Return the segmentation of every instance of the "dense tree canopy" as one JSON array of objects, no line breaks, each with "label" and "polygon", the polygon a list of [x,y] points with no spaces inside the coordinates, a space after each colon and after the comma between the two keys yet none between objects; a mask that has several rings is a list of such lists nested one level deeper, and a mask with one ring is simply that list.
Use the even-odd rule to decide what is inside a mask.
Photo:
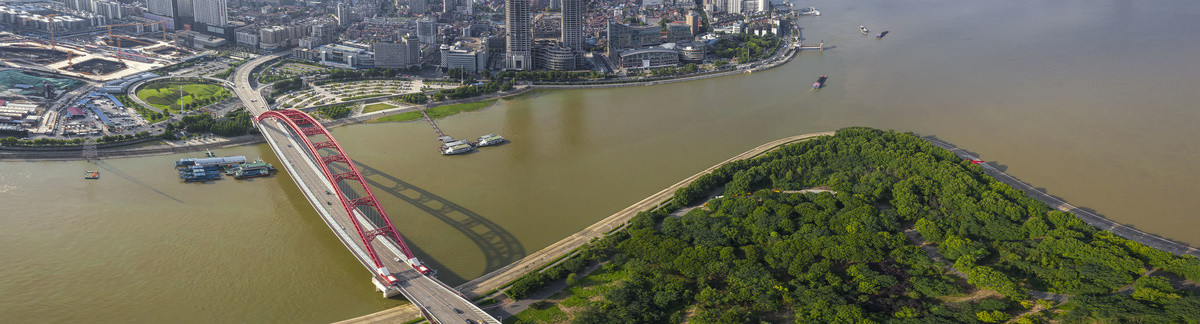
[{"label": "dense tree canopy", "polygon": [[[1020,315],[1023,323],[1056,316],[1071,320],[1127,321],[1141,317],[1153,322],[1193,321],[1200,312],[1200,297],[1178,290],[1163,278],[1143,276],[1150,269],[1190,279],[1200,279],[1200,259],[1178,257],[1091,227],[1073,215],[1055,210],[992,178],[975,165],[910,134],[849,127],[834,135],[789,145],[758,158],[728,163],[676,192],[673,201],[658,210],[640,214],[628,224],[628,238],[601,250],[614,254],[609,262],[630,275],[573,318],[578,323],[741,323],[783,319],[800,323],[1002,323]],[[1065,312],[1024,314],[1032,304],[1032,291],[1072,296],[1078,307]],[[679,207],[704,203],[678,218],[666,215]],[[793,193],[812,187],[829,188],[836,193]],[[722,192],[723,196],[704,202],[712,192]],[[1122,288],[1133,289],[1128,295],[1116,294]]]}]

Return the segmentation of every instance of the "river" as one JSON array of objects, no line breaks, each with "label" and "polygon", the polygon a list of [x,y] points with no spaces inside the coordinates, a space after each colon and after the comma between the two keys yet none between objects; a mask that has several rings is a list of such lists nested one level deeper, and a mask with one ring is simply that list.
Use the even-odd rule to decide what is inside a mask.
[{"label": "river", "polygon": [[[1068,201],[1143,230],[1197,245],[1200,201],[1189,196],[1200,191],[1200,133],[1196,103],[1200,101],[1200,43],[1192,29],[1200,18],[1200,1],[836,1],[813,1],[824,16],[799,18],[807,42],[825,41],[830,50],[804,53],[781,68],[756,73],[668,85],[598,90],[541,91],[502,101],[490,108],[438,121],[447,134],[465,139],[495,132],[513,141],[464,156],[440,157],[432,129],[423,122],[356,125],[334,129],[334,134],[363,169],[396,226],[422,258],[439,270],[441,279],[455,285],[544,247],[695,172],[759,144],[786,136],[859,125],[931,135],[970,150],[1014,175]],[[170,163],[193,154],[83,162],[0,162],[0,312],[8,322],[327,322],[361,315],[403,303],[379,298],[366,272],[334,237],[285,174],[248,181],[223,180],[210,184],[180,184]],[[262,145],[216,151],[222,155],[260,156],[274,163],[271,151]],[[858,34],[859,24],[891,34],[880,40]],[[831,76],[825,90],[811,91],[807,86],[823,73]],[[101,170],[101,180],[82,181],[84,170]]]}]

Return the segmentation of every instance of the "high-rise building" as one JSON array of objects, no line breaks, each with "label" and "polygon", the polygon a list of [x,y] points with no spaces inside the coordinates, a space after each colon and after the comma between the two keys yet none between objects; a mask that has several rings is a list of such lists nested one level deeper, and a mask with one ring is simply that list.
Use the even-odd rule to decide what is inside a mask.
[{"label": "high-rise building", "polygon": [[411,13],[422,14],[427,11],[427,0],[409,0],[409,10]]},{"label": "high-rise building", "polygon": [[583,42],[583,15],[582,0],[562,0],[561,39],[562,45],[576,51],[581,51]]},{"label": "high-rise building", "polygon": [[530,12],[531,0],[506,0],[506,47],[505,64],[506,68],[514,70],[528,70],[532,69],[532,38],[532,29]]},{"label": "high-rise building", "polygon": [[177,16],[176,13],[176,7],[174,0],[147,0],[147,10],[152,14],[164,17],[172,18]]},{"label": "high-rise building", "polygon": [[443,13],[461,13],[469,15],[473,14],[473,0],[443,0]]},{"label": "high-rise building", "polygon": [[175,4],[177,9],[177,16],[180,17],[194,18],[194,7],[193,0],[175,0]]},{"label": "high-rise building", "polygon": [[122,13],[120,3],[109,1],[98,1],[100,0],[91,2],[92,11],[95,14],[112,19],[118,19],[125,17]]},{"label": "high-rise building", "polygon": [[[419,53],[419,43],[415,38],[410,42],[406,41],[397,43],[385,42],[377,42],[372,44],[372,49],[374,56],[374,67],[407,68],[416,66],[420,66]],[[416,47],[418,50],[412,50],[411,47]]]},{"label": "high-rise building", "polygon": [[428,44],[437,44],[437,34],[438,30],[436,21],[428,16],[417,20],[417,36],[421,43]]},{"label": "high-rise building", "polygon": [[421,55],[421,44],[416,36],[409,34],[403,37],[404,44],[406,45],[406,49],[408,52],[406,59],[408,60],[407,64],[414,65],[418,67],[422,66]]},{"label": "high-rise building", "polygon": [[730,13],[741,13],[742,11],[742,1],[744,0],[727,0],[726,5],[726,11]]},{"label": "high-rise building", "polygon": [[83,11],[91,11],[92,9],[91,4],[92,0],[64,0],[64,5],[68,8]]},{"label": "high-rise building", "polygon": [[693,35],[697,34],[702,23],[699,15],[694,11],[689,11],[686,17],[686,23],[690,28]]},{"label": "high-rise building", "polygon": [[227,26],[228,22],[227,15],[228,15],[227,0],[193,0],[194,18],[196,23],[212,27],[223,28]]},{"label": "high-rise building", "polygon": [[755,12],[764,12],[769,10],[770,4],[770,0],[752,0],[754,4],[754,8],[753,8]]}]

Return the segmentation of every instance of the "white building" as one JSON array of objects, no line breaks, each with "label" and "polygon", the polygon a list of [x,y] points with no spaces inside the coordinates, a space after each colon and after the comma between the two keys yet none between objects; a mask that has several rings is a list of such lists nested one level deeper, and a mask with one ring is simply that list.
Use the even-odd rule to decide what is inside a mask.
[{"label": "white building", "polygon": [[195,22],[209,26],[223,28],[227,26],[228,22],[227,15],[228,15],[227,0],[196,0],[193,2],[195,17]]},{"label": "white building", "polygon": [[447,69],[462,68],[468,71],[477,73],[487,68],[487,53],[486,42],[476,38],[466,38],[461,41],[457,42],[453,45],[440,45],[441,62],[440,66]]}]

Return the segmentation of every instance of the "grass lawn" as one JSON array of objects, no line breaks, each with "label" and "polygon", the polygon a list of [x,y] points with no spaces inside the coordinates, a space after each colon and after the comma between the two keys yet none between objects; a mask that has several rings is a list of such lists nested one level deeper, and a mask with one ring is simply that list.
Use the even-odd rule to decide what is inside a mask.
[{"label": "grass lawn", "polygon": [[460,112],[466,112],[481,109],[489,106],[495,103],[496,99],[476,102],[456,104],[436,107],[425,110],[428,115],[432,118],[440,118],[456,114]]},{"label": "grass lawn", "polygon": [[171,111],[173,113],[181,111],[181,104],[185,106],[193,102],[201,101],[219,96],[226,97],[230,96],[229,91],[223,87],[219,85],[208,83],[200,83],[182,84],[163,83],[147,84],[137,91],[136,95],[142,100],[159,109]]},{"label": "grass lawn", "polygon": [[374,104],[366,105],[361,113],[366,113],[383,110],[393,108],[396,106],[390,104],[384,103],[376,103]]},{"label": "grass lawn", "polygon": [[417,111],[412,111],[394,115],[387,116],[372,120],[371,123],[394,122],[401,122],[414,120],[423,118],[422,117],[421,113]]},{"label": "grass lawn", "polygon": [[562,323],[568,320],[567,314],[555,304],[549,303],[546,305],[539,305],[540,307],[531,307],[511,317],[505,319],[502,323]]}]

